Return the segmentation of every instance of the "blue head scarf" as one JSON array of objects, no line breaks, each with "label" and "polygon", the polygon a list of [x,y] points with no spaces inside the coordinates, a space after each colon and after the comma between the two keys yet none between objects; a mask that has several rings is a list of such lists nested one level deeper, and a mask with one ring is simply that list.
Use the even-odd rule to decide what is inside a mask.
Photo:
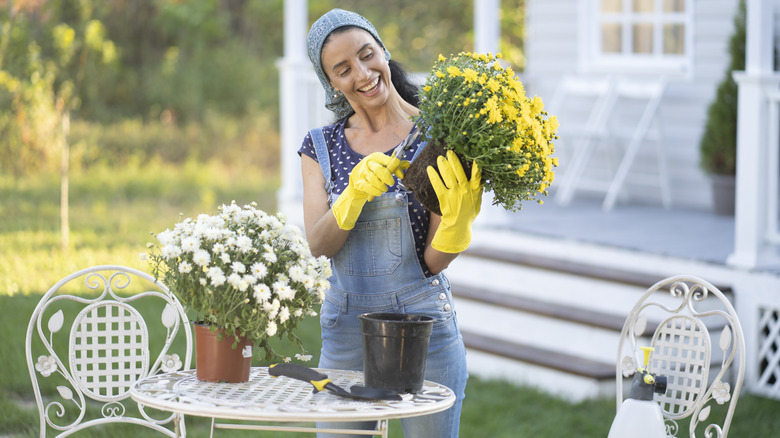
[{"label": "blue head scarf", "polygon": [[326,108],[335,113],[337,119],[341,119],[351,114],[353,110],[343,93],[338,93],[331,85],[329,80],[322,67],[321,54],[323,45],[328,36],[336,29],[347,26],[356,26],[370,33],[384,49],[386,61],[390,59],[390,54],[382,42],[375,28],[368,20],[356,13],[336,8],[323,15],[312,26],[308,34],[307,41],[308,56],[325,91],[326,97]]}]

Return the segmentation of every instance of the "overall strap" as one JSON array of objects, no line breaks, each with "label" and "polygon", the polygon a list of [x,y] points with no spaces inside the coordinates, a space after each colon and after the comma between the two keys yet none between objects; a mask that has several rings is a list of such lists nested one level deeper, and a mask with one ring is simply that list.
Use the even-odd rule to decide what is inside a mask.
[{"label": "overall strap", "polygon": [[309,131],[313,142],[317,159],[326,182],[325,186],[326,191],[329,196],[332,190],[332,185],[331,183],[332,179],[329,154],[325,138],[321,128],[316,128]]}]

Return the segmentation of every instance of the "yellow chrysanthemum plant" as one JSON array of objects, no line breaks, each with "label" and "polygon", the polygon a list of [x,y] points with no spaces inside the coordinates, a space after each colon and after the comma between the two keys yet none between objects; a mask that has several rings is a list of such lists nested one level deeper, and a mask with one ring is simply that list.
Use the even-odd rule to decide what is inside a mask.
[{"label": "yellow chrysanthemum plant", "polygon": [[[542,203],[538,196],[545,195],[554,178],[554,168],[558,166],[558,157],[553,157],[558,121],[544,111],[543,99],[526,97],[523,85],[511,68],[505,68],[499,63],[500,55],[469,53],[460,53],[448,58],[440,55],[420,92],[420,113],[416,121],[423,129],[425,138],[430,142],[426,149],[438,146],[457,153],[465,165],[475,161],[481,170],[485,189],[493,193],[494,203],[512,211],[520,210],[522,201],[533,200]],[[408,170],[405,185],[416,192],[406,181],[410,175]]]}]

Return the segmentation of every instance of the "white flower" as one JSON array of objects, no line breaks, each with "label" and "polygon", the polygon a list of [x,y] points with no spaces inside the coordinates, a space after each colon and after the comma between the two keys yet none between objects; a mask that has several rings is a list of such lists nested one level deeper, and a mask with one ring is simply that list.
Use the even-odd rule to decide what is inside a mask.
[{"label": "white flower", "polygon": [[139,259],[140,261],[144,261],[148,260],[148,253],[139,253]]},{"label": "white flower", "polygon": [[730,386],[728,382],[718,381],[713,383],[712,390],[712,395],[718,404],[724,404],[730,400]]},{"label": "white flower", "polygon": [[271,251],[267,251],[263,253],[263,258],[269,263],[276,263],[278,259],[276,254]]},{"label": "white flower", "polygon": [[221,268],[217,267],[208,268],[207,277],[211,279],[211,284],[214,286],[219,286],[225,283],[226,278]]},{"label": "white flower", "polygon": [[182,363],[178,354],[174,354],[170,355],[165,355],[161,363],[161,368],[163,372],[171,372],[178,371],[182,367]]},{"label": "white flower", "polygon": [[232,286],[237,289],[239,289],[240,284],[242,280],[242,276],[239,274],[235,273],[231,273],[227,278],[227,282]]},{"label": "white flower", "polygon": [[310,355],[299,354],[295,354],[295,358],[298,360],[306,362],[306,361],[310,361],[312,358],[312,356]]},{"label": "white flower", "polygon": [[263,279],[266,275],[268,270],[266,265],[262,263],[258,262],[257,262],[252,265],[250,269],[254,277],[258,280],[259,280]]},{"label": "white flower", "polygon": [[266,334],[269,336],[274,336],[277,332],[277,325],[274,321],[269,321],[268,326],[266,330]]},{"label": "white flower", "polygon": [[35,366],[36,369],[42,376],[47,377],[57,370],[57,364],[54,358],[55,357],[42,355],[39,356]]},{"label": "white flower", "polygon": [[178,246],[171,244],[161,247],[161,255],[166,259],[176,259],[181,255],[182,251]]},{"label": "white flower", "polygon": [[287,321],[289,320],[290,314],[289,309],[286,307],[281,307],[278,317],[279,321],[279,323],[283,324]]},{"label": "white flower", "polygon": [[160,245],[161,246],[165,246],[173,244],[174,240],[174,236],[173,232],[169,229],[157,234],[156,237]]},{"label": "white flower", "polygon": [[261,283],[254,286],[254,294],[255,300],[259,303],[266,303],[271,297],[271,289],[265,284]]},{"label": "white flower", "polygon": [[188,261],[184,260],[180,262],[178,267],[180,272],[184,274],[189,273],[192,271],[192,266]]},{"label": "white flower", "polygon": [[239,236],[236,241],[236,246],[238,250],[242,253],[246,253],[252,250],[252,240],[247,236]]},{"label": "white flower", "polygon": [[240,273],[245,273],[246,271],[246,266],[242,263],[240,261],[236,261],[231,264],[231,269],[233,272]]},{"label": "white flower", "polygon": [[288,271],[290,278],[294,281],[301,283],[305,282],[306,276],[304,269],[300,265],[295,265],[291,267]]},{"label": "white flower", "polygon": [[[289,337],[302,318],[318,315],[313,309],[329,284],[330,260],[324,257],[313,257],[301,229],[293,225],[286,225],[283,216],[269,215],[253,207],[232,204],[220,207],[217,215],[200,214],[195,218],[183,219],[172,228],[157,235],[157,242],[147,245],[149,259],[161,281],[169,285],[181,284],[182,280],[190,285],[187,291],[174,291],[185,306],[189,306],[194,313],[216,324],[229,324],[237,329],[248,329],[256,336],[253,341],[262,343],[272,336]],[[167,370],[178,364],[172,355],[161,359],[161,369]]]},{"label": "white flower", "polygon": [[181,248],[183,252],[193,252],[200,248],[200,240],[194,237],[184,237],[181,241]]},{"label": "white flower", "polygon": [[210,263],[211,259],[210,255],[207,250],[199,249],[194,252],[193,257],[193,262],[199,266],[203,267],[208,265]]},{"label": "white flower", "polygon": [[286,282],[277,281],[273,285],[273,292],[282,300],[293,300],[295,297],[295,290],[289,286]]}]

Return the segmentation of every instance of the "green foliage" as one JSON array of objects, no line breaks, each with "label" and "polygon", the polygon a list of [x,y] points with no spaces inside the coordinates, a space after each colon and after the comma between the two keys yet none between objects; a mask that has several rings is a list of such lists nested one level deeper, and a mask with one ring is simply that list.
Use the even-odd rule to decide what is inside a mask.
[{"label": "green foliage", "polygon": [[139,259],[139,254],[146,251],[146,243],[152,240],[151,233],[165,228],[178,219],[180,215],[195,215],[233,200],[240,203],[257,202],[264,210],[275,211],[275,191],[278,185],[278,175],[274,171],[255,168],[228,167],[215,161],[204,165],[191,160],[182,166],[175,166],[157,161],[142,165],[132,159],[119,167],[97,165],[82,171],[76,171],[71,178],[71,248],[59,248],[59,182],[56,176],[27,177],[15,180],[8,176],[0,176],[0,268],[0,295],[28,294],[46,290],[60,278],[79,269],[98,264],[120,264],[148,271],[148,264]]},{"label": "green foliage", "polygon": [[716,97],[709,107],[705,130],[700,143],[701,165],[702,169],[709,173],[715,174],[732,175],[736,174],[737,120],[738,88],[732,76],[732,72],[744,70],[745,66],[746,18],[745,1],[741,0],[739,4],[737,13],[734,19],[734,32],[729,42],[730,62],[724,78],[717,88]]},{"label": "green foliage", "polygon": [[[18,177],[25,172],[51,170],[56,162],[54,154],[66,146],[67,124],[70,112],[80,106],[79,92],[88,67],[111,63],[115,58],[116,50],[112,42],[106,38],[106,30],[101,22],[91,17],[92,12],[91,3],[85,2],[60,2],[25,3],[19,9],[12,5],[0,8],[0,16],[4,23],[0,30],[0,105],[0,124],[0,165],[0,170],[10,172]],[[7,59],[11,61],[6,64],[2,63]]]}]

